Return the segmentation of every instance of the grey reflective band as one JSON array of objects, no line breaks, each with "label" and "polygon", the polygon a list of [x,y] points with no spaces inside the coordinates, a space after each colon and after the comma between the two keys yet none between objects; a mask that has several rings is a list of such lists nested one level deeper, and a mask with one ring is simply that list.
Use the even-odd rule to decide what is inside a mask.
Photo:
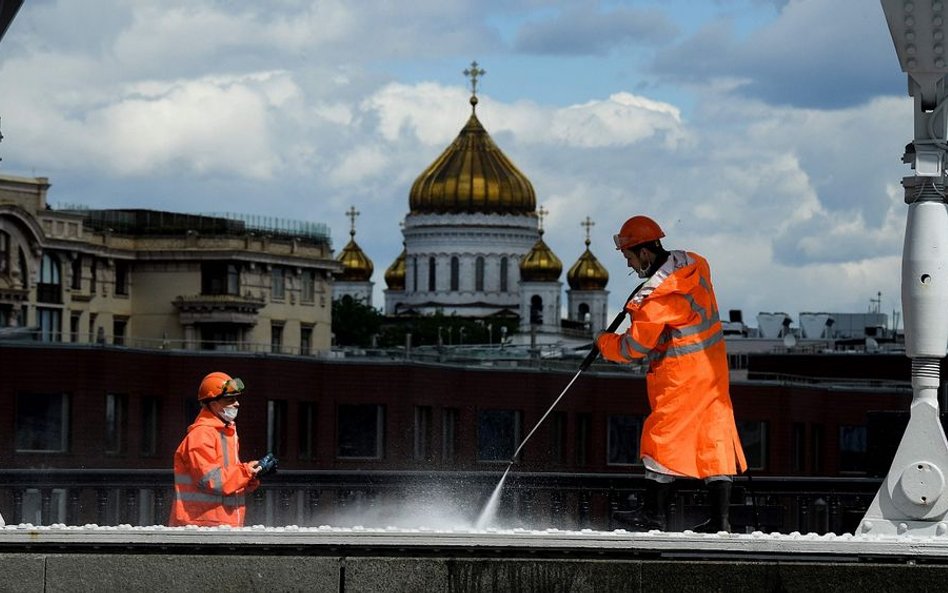
[{"label": "grey reflective band", "polygon": [[189,485],[192,484],[192,477],[188,474],[182,474],[174,473],[174,480],[175,484]]},{"label": "grey reflective band", "polygon": [[669,347],[667,351],[658,351],[651,353],[648,357],[650,361],[657,361],[669,357],[678,357],[690,354],[704,350],[714,345],[723,340],[723,333],[719,330],[702,341],[684,345],[677,345]]},{"label": "grey reflective band", "polygon": [[221,441],[221,445],[223,452],[223,467],[227,468],[230,464],[229,459],[229,451],[227,446],[227,442],[226,435],[223,431],[219,432]]},{"label": "grey reflective band", "polygon": [[[636,341],[629,335],[625,333],[620,340],[620,351],[626,360],[633,360],[649,354],[650,350]],[[632,352],[637,352],[643,356],[636,356]]]},{"label": "grey reflective band", "polygon": [[222,493],[223,487],[221,476],[222,472],[221,468],[214,468],[201,477],[199,481],[199,486],[216,493]]},{"label": "grey reflective band", "polygon": [[230,506],[240,506],[245,504],[245,497],[243,494],[231,495],[217,495],[198,492],[177,492],[176,497],[179,501],[213,504],[222,504]]}]

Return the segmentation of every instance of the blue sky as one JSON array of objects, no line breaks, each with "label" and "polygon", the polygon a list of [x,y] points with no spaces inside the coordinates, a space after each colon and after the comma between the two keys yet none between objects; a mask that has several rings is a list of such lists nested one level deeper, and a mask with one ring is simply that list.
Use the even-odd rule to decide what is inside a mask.
[{"label": "blue sky", "polygon": [[381,303],[382,273],[402,248],[398,222],[407,212],[411,181],[457,136],[469,113],[466,67],[475,59],[487,72],[479,84],[478,115],[500,147],[534,183],[539,203],[549,210],[545,239],[568,268],[583,252],[583,218],[593,218],[592,250],[609,270],[612,308],[633,288],[622,260],[609,245],[615,227],[632,214],[650,214],[666,228],[668,247],[696,250],[711,260],[721,310],[740,309],[751,322],[759,311],[866,311],[879,291],[884,313],[898,308],[901,247],[906,210],[898,182],[911,171],[900,160],[912,132],[911,103],[879,2],[862,0],[566,1],[548,0],[417,0],[411,3],[368,0],[272,0],[264,4],[211,0],[126,1],[118,0],[27,0],[0,46],[1,172],[50,177],[52,204],[242,213],[324,222],[331,226],[337,251],[348,238],[347,208],[360,209],[356,239],[375,263],[376,303]]}]

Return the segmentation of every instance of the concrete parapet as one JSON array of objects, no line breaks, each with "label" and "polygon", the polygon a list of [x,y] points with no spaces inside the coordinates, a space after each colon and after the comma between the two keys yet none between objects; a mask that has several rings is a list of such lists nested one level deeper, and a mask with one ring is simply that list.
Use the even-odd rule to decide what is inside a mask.
[{"label": "concrete parapet", "polygon": [[767,592],[784,593],[892,591],[941,592],[948,577],[948,565],[879,564],[721,560],[712,561],[621,559],[463,558],[348,557],[227,554],[225,549],[206,554],[65,553],[48,554],[0,553],[0,565],[4,572],[0,590],[21,593],[145,592],[154,593],[192,591],[252,592],[299,591],[318,593],[428,593],[432,591],[459,593],[514,591],[525,593],[717,593]]}]

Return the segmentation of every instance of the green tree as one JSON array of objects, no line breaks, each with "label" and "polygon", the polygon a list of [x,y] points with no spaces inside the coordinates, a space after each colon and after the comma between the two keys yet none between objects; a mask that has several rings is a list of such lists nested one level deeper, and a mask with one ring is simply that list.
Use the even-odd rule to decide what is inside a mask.
[{"label": "green tree", "polygon": [[379,311],[348,295],[347,295],[332,301],[332,328],[336,346],[354,346],[367,347],[372,346],[372,337],[378,334],[384,317]]}]

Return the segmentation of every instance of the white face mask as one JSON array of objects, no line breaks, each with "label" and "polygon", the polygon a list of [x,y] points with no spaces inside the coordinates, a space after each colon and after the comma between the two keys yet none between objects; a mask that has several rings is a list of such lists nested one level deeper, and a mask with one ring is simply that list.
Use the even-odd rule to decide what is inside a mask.
[{"label": "white face mask", "polygon": [[220,414],[226,423],[233,422],[236,418],[238,414],[238,408],[234,406],[222,407]]}]

